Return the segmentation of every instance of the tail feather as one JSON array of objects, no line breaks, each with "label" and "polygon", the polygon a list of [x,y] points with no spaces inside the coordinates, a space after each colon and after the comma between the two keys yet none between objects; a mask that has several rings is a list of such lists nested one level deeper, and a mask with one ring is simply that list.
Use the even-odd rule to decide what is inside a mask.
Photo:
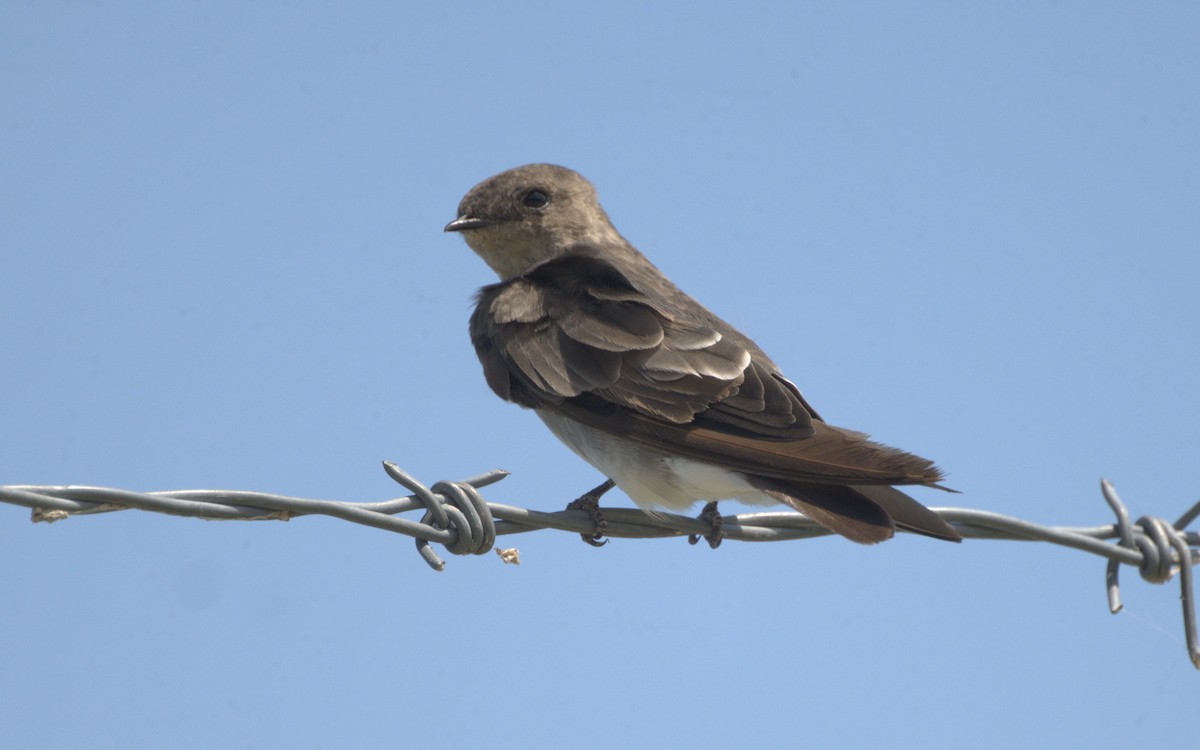
[{"label": "tail feather", "polygon": [[896,528],[948,541],[961,542],[961,536],[939,516],[895,488],[884,485],[842,485],[794,482],[747,475],[748,481],[774,499],[799,511],[820,525],[853,541],[865,544],[873,544],[892,538]]},{"label": "tail feather", "polygon": [[747,476],[750,483],[774,499],[793,508],[827,529],[858,543],[871,544],[882,542],[894,536],[895,525],[891,517],[880,505],[845,485],[827,485],[795,483],[763,477]]},{"label": "tail feather", "polygon": [[947,541],[962,542],[962,537],[953,527],[938,515],[903,492],[893,487],[885,485],[856,485],[851,488],[879,505],[893,520],[896,526],[907,531]]}]

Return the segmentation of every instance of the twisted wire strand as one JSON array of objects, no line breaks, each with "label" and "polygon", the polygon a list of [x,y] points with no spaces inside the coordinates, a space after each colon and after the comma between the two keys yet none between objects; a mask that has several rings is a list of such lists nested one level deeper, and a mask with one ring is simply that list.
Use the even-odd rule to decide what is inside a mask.
[{"label": "twisted wire strand", "polygon": [[[595,517],[582,510],[544,512],[484,501],[478,490],[508,477],[507,471],[495,470],[455,482],[442,481],[428,487],[386,460],[383,467],[390,477],[413,494],[380,502],[360,503],[294,497],[262,492],[219,490],[186,490],[143,493],[104,487],[15,485],[0,487],[0,502],[29,507],[33,522],[54,522],[72,516],[132,509],[217,520],[285,520],[304,515],[324,515],[413,537],[420,557],[437,572],[446,566],[431,546],[435,542],[454,555],[482,555],[492,550],[497,537],[549,528],[589,535],[595,532]],[[1144,515],[1134,523],[1112,484],[1102,479],[1101,492],[1117,519],[1113,524],[1084,527],[1047,526],[993,512],[963,508],[932,508],[967,538],[1045,542],[1076,549],[1107,558],[1106,585],[1110,612],[1120,612],[1119,565],[1135,566],[1144,580],[1162,584],[1179,574],[1187,650],[1192,664],[1200,670],[1200,640],[1197,636],[1192,566],[1200,562],[1200,531],[1185,530],[1200,514],[1200,501],[1190,508],[1174,523]],[[624,538],[657,538],[706,534],[713,528],[708,521],[669,513],[605,507],[605,536]],[[723,535],[726,539],[752,542],[783,541],[824,536],[831,533],[798,513],[767,512],[724,516]],[[517,549],[495,549],[505,563],[520,563]],[[420,521],[398,517],[402,512],[424,511]]]}]

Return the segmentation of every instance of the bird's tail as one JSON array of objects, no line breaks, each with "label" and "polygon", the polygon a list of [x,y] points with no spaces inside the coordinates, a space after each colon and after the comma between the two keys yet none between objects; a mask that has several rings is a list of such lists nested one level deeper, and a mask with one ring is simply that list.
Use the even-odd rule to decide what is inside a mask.
[{"label": "bird's tail", "polygon": [[794,482],[763,477],[747,476],[750,483],[773,498],[799,511],[820,525],[853,541],[866,544],[873,544],[892,538],[896,528],[948,541],[958,542],[962,539],[957,531],[939,516],[904,493],[888,485],[846,485]]}]

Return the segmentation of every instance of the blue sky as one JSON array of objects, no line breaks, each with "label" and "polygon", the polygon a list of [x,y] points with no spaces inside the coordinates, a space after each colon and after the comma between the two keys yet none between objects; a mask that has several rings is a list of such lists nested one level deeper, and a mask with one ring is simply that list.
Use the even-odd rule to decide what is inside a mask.
[{"label": "blue sky", "polygon": [[[600,480],[526,413],[489,393],[465,332],[473,290],[494,278],[458,237],[441,234],[465,190],[492,173],[534,160],[562,163],[590,177],[618,228],[688,291],[756,338],[828,419],[938,460],[962,496],[920,493],[925,502],[987,509],[1053,525],[1108,523],[1098,479],[1113,479],[1133,512],[1174,518],[1198,497],[1200,335],[1200,7],[1190,3],[499,4],[495,3],[11,3],[0,8],[0,262],[0,484],[87,484],[143,490],[230,488],[366,502],[399,494],[378,466],[389,458],[428,483],[504,467],[514,475],[483,493],[493,501],[552,511]],[[1184,657],[1177,584],[1153,588],[1125,570],[1125,614],[1107,615],[1101,560],[1070,550],[1009,542],[947,544],[906,536],[872,549],[837,540],[690,547],[681,540],[617,541],[598,551],[553,531],[511,538],[524,564],[452,557],[444,574],[429,572],[405,538],[320,517],[281,523],[218,523],[127,512],[32,526],[24,509],[3,506],[0,656],[10,684],[0,714],[9,747],[390,747],[454,741],[498,747],[581,746],[1124,746],[1193,736],[1200,679]]]}]

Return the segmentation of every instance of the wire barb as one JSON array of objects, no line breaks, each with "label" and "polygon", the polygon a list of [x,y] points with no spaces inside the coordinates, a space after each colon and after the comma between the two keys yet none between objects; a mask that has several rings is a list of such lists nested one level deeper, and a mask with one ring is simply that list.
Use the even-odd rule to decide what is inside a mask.
[{"label": "wire barb", "polygon": [[[1101,479],[1102,494],[1117,517],[1116,524],[1121,546],[1139,552],[1143,560],[1138,568],[1143,579],[1153,583],[1167,583],[1177,570],[1180,574],[1181,596],[1186,644],[1190,660],[1200,670],[1200,640],[1197,635],[1192,568],[1196,561],[1183,532],[1184,528],[1200,513],[1200,501],[1185,513],[1173,526],[1164,520],[1147,516],[1140,517],[1135,524],[1130,525],[1130,517],[1113,484],[1108,479]],[[1111,558],[1105,571],[1110,611],[1115,615],[1123,608],[1119,593],[1119,561]]]},{"label": "wire barb", "polygon": [[[584,534],[595,534],[595,518],[584,510],[542,512],[484,501],[478,490],[503,479],[509,472],[496,470],[455,482],[442,481],[427,487],[389,461],[383,463],[386,474],[413,494],[372,504],[310,499],[258,492],[215,490],[190,490],[144,493],[103,487],[14,485],[0,487],[0,502],[32,508],[31,521],[52,523],[71,516],[134,509],[217,520],[286,520],[305,515],[324,515],[414,537],[419,555],[435,570],[442,571],[446,565],[430,545],[437,542],[454,555],[483,555],[493,550],[497,537],[549,528]],[[1200,532],[1185,530],[1200,514],[1199,501],[1172,523],[1145,515],[1134,523],[1112,484],[1102,479],[1101,492],[1116,516],[1116,523],[1091,527],[1050,527],[988,511],[959,508],[933,508],[966,538],[1049,542],[1108,558],[1106,582],[1110,612],[1120,612],[1119,565],[1134,565],[1145,580],[1163,584],[1179,573],[1187,649],[1193,665],[1200,670],[1200,642],[1197,637],[1192,566],[1200,562]],[[828,531],[794,511],[720,516],[722,539],[756,542],[793,540],[829,535]],[[605,507],[605,536],[615,538],[659,538],[709,534],[713,530],[711,521],[667,513]],[[518,549],[495,549],[504,564],[519,564]],[[409,511],[423,511],[420,521],[398,516]]]},{"label": "wire barb", "polygon": [[[454,539],[445,545],[447,550],[454,554],[484,554],[492,549],[496,535],[495,524],[488,505],[479,494],[475,486],[467,482],[437,482],[431,490],[389,461],[383,461],[384,469],[392,479],[414,493],[427,509],[420,523],[454,532]],[[445,564],[432,549],[428,539],[418,538],[415,543],[419,554],[436,571],[444,571]]]}]

